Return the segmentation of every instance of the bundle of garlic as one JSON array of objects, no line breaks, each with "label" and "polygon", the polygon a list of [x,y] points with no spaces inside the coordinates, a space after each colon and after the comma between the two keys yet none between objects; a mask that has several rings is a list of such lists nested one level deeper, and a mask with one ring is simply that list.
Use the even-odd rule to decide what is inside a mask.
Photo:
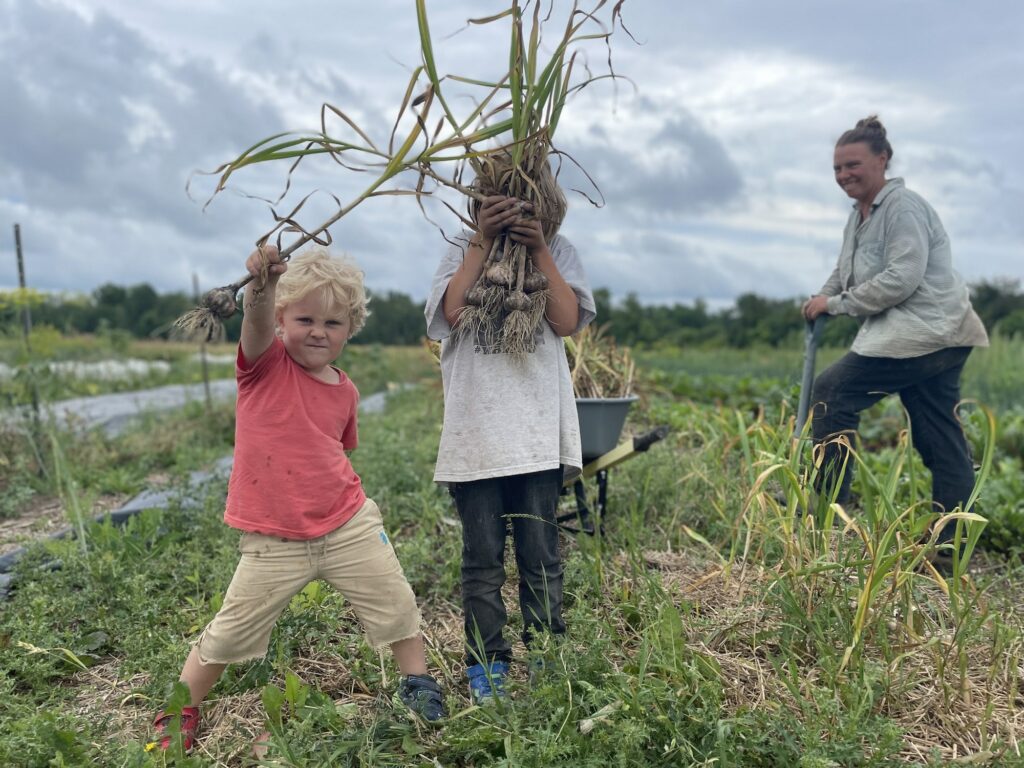
[{"label": "bundle of garlic", "polygon": [[[548,278],[534,265],[526,246],[504,233],[494,240],[480,276],[466,295],[467,308],[459,319],[458,332],[471,334],[490,350],[516,355],[528,353],[534,349],[537,328],[544,318],[547,299]],[[476,174],[472,187],[482,198],[497,195],[512,197],[521,201],[520,211],[540,220],[545,240],[549,242],[557,232],[566,212],[566,200],[551,170],[548,159],[548,146],[536,140],[529,144],[528,150],[517,164],[511,152],[478,157],[471,161]],[[477,198],[471,198],[470,212],[474,219],[480,205]]]}]

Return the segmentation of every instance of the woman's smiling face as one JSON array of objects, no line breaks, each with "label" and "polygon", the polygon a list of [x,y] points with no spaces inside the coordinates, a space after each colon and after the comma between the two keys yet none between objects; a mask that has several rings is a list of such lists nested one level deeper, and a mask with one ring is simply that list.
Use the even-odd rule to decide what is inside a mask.
[{"label": "woman's smiling face", "polygon": [[886,183],[885,174],[888,157],[885,151],[877,155],[872,153],[867,143],[857,142],[836,147],[834,157],[834,171],[836,182],[850,197],[868,206]]}]

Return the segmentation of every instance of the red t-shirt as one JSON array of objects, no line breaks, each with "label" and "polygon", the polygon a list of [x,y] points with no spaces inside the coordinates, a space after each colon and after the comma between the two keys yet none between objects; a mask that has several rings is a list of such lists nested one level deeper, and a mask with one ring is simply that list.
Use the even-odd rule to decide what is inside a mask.
[{"label": "red t-shirt", "polygon": [[245,531],[302,540],[316,538],[338,528],[354,516],[367,499],[345,451],[357,448],[357,388],[341,370],[339,383],[329,384],[313,377],[293,361],[278,338],[253,364],[246,361],[239,346],[236,367],[238,390],[234,458],[224,519],[228,525]]}]

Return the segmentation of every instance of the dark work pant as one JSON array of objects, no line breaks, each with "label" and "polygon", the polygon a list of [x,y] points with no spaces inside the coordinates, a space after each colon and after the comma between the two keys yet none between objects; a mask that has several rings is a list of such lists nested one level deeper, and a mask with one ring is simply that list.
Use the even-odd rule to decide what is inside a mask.
[{"label": "dark work pant", "polygon": [[562,616],[562,568],[558,546],[558,530],[555,519],[562,478],[562,469],[453,484],[452,493],[463,527],[462,586],[466,639],[466,664],[511,660],[511,646],[502,633],[508,617],[500,593],[506,578],[504,563],[506,535],[511,528],[519,576],[519,599],[524,622],[523,642],[528,645],[535,632],[545,629],[557,634],[566,632]]},{"label": "dark work pant", "polygon": [[[967,502],[975,481],[970,449],[954,410],[960,398],[959,379],[971,347],[956,347],[913,358],[873,358],[850,352],[820,374],[813,385],[813,436],[816,443],[825,443],[818,491],[829,493],[834,490],[847,450],[838,442],[826,442],[844,433],[852,440],[859,423],[859,413],[889,394],[898,393],[909,416],[913,443],[932,475],[932,495],[935,512],[948,512]],[[853,469],[851,460],[839,484],[837,500],[842,504],[849,501]],[[952,538],[954,526],[947,526],[940,537],[943,542]]]}]

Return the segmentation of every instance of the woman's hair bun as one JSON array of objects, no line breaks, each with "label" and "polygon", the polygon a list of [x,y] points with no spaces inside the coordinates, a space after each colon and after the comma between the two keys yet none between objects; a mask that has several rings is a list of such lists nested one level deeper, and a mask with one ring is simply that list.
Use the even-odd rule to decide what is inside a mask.
[{"label": "woman's hair bun", "polygon": [[860,129],[866,131],[878,132],[883,138],[886,134],[886,129],[879,119],[877,115],[869,115],[869,116],[860,120],[856,124],[856,129]]},{"label": "woman's hair bun", "polygon": [[869,115],[868,117],[858,120],[855,127],[843,133],[836,143],[836,147],[857,143],[866,143],[873,154],[878,155],[885,153],[887,156],[886,169],[893,156],[893,149],[887,138],[887,132],[877,115]]}]

